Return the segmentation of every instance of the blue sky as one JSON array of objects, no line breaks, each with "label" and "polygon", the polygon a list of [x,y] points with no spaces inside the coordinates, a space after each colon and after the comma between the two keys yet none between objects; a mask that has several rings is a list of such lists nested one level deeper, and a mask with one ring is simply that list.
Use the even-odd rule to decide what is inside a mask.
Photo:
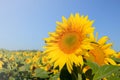
[{"label": "blue sky", "polygon": [[94,24],[93,24],[96,29],[94,31],[99,33],[99,37],[101,37],[105,35],[109,36],[110,39],[109,42],[113,42],[113,48],[118,51],[120,50],[120,36],[119,38],[120,30],[120,1],[118,0],[0,0],[0,48],[3,48],[11,50],[26,49],[39,49],[41,50],[44,45],[43,37],[44,38],[48,37],[48,32],[51,32],[55,30],[56,26],[56,21],[61,21],[61,17],[64,16],[68,18],[71,13],[76,14],[74,13],[79,13],[82,15],[88,15],[90,20],[95,20]]}]

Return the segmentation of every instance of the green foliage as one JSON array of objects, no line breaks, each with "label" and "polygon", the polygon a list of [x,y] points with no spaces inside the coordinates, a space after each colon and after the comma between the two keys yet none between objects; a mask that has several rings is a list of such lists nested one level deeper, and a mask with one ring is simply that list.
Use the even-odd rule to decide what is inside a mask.
[{"label": "green foliage", "polygon": [[97,63],[89,61],[90,60],[87,60],[86,65],[89,66],[92,70],[92,74],[94,74],[100,67]]},{"label": "green foliage", "polygon": [[[48,65],[42,63],[42,55],[40,56],[38,61],[36,62],[30,62],[29,64],[24,61],[27,59],[33,59],[34,56],[36,56],[37,51],[32,52],[28,51],[21,51],[17,53],[19,53],[19,55],[15,54],[18,52],[10,51],[6,50],[1,50],[2,57],[0,59],[4,64],[2,69],[0,69],[0,80],[58,80],[59,77],[60,79],[61,80],[87,80],[85,79],[92,80],[103,80],[105,77],[108,80],[119,80],[120,78],[120,66],[111,65],[107,65],[99,66],[97,63],[86,60],[84,66],[79,66],[73,65],[73,68],[72,73],[69,73],[67,69],[66,64],[62,69],[62,70],[55,73],[54,72],[53,66],[50,67],[50,69],[46,70],[43,69]],[[120,63],[120,59],[116,58],[111,58],[118,64]],[[24,56],[29,54],[32,53],[31,56]],[[87,66],[87,70],[85,72],[83,71]],[[58,68],[55,69],[58,70]],[[37,60],[36,57],[35,59]],[[39,66],[40,64],[40,68]],[[31,67],[32,65],[32,69]]]},{"label": "green foliage", "polygon": [[93,80],[97,80],[101,79],[105,77],[107,77],[113,73],[118,71],[120,68],[120,67],[111,65],[105,65],[101,67],[100,67],[95,74],[93,78]]},{"label": "green foliage", "polygon": [[56,73],[58,74],[51,75],[51,76],[49,80],[57,80],[59,78],[60,74],[61,73]]},{"label": "green foliage", "polygon": [[39,69],[35,69],[35,77],[44,78],[49,78],[49,72],[46,71],[42,69],[38,68]]},{"label": "green foliage", "polygon": [[[116,80],[120,78],[120,75],[118,75],[120,72],[120,67],[119,66],[111,65],[98,66],[97,64],[93,62],[87,61],[86,65],[87,64],[89,67],[90,65],[90,69],[87,70],[85,74],[87,78],[89,78],[91,80],[100,80],[104,78],[108,78],[108,80],[112,79],[110,80]],[[112,75],[113,73],[114,75],[115,76]],[[91,75],[92,74],[94,75]]]},{"label": "green foliage", "polygon": [[[43,60],[41,59],[42,57],[42,53],[40,57],[39,56],[37,53],[39,51],[31,50],[33,51],[28,50],[30,51],[27,50],[23,51],[19,50],[21,51],[13,51],[3,50],[3,48],[0,52],[1,55],[2,53],[2,57],[0,57],[0,62],[1,60],[4,64],[2,65],[2,69],[0,69],[0,80],[46,80],[50,79],[53,80],[53,79],[55,80],[60,77],[59,76],[58,74],[54,74],[53,72],[45,71],[44,69],[45,65],[39,60]],[[26,64],[26,59],[30,59],[32,61],[28,64],[27,62]],[[40,65],[41,67],[38,66]],[[37,60],[39,61],[36,61]]]},{"label": "green foliage", "polygon": [[106,78],[109,80],[120,80],[120,69],[117,71],[116,71]]}]

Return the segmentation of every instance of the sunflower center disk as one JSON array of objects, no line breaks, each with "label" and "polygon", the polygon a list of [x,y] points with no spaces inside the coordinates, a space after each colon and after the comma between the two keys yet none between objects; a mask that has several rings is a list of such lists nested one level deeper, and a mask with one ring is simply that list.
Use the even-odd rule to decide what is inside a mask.
[{"label": "sunflower center disk", "polygon": [[68,54],[72,53],[78,48],[80,43],[79,39],[79,35],[77,33],[73,32],[71,32],[67,33],[63,34],[63,35],[60,40],[59,45],[60,49],[65,53]]},{"label": "sunflower center disk", "polygon": [[103,65],[104,63],[104,52],[98,47],[94,46],[95,49],[91,50],[90,53],[94,58],[93,62],[94,61],[96,62],[100,65]]}]

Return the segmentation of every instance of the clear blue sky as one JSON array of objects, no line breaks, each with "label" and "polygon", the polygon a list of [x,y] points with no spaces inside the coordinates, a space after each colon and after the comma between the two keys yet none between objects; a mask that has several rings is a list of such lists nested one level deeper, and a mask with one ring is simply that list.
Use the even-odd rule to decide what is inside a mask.
[{"label": "clear blue sky", "polygon": [[42,49],[42,47],[44,44],[43,38],[48,37],[48,32],[51,32],[55,30],[56,25],[56,21],[61,21],[61,17],[63,16],[68,17],[71,13],[75,13],[77,12],[81,14],[82,15],[88,15],[90,20],[95,20],[94,25],[94,27],[97,29],[94,31],[99,32],[99,37],[106,35],[110,37],[110,42],[113,42],[114,44],[113,46],[115,50],[119,51],[120,49],[120,35],[119,37],[120,31],[120,1],[118,0],[0,0],[0,48],[3,48],[11,50],[26,49]]}]

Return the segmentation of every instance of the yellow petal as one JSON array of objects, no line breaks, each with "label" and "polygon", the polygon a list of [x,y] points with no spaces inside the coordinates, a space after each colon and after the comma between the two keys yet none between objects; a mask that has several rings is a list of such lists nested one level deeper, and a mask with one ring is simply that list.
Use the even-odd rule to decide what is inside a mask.
[{"label": "yellow petal", "polygon": [[63,15],[62,18],[63,23],[66,23],[67,21],[67,20]]},{"label": "yellow petal", "polygon": [[102,46],[102,49],[106,49],[112,46],[112,43],[108,43],[110,44],[106,44]]},{"label": "yellow petal", "polygon": [[70,59],[66,64],[67,68],[69,73],[72,73],[72,69],[73,69],[71,64]]},{"label": "yellow petal", "polygon": [[84,63],[83,64],[83,60],[82,56],[80,56],[78,57],[81,65],[82,67]]},{"label": "yellow petal", "polygon": [[115,50],[114,50],[110,48],[106,49],[105,48],[104,52],[106,56],[112,56],[113,55],[114,57],[115,52],[116,54]]},{"label": "yellow petal", "polygon": [[102,38],[98,40],[98,42],[100,45],[104,45],[109,39],[108,36],[103,36]]},{"label": "yellow petal", "polygon": [[90,34],[90,39],[93,41],[95,41],[95,38],[93,33]]},{"label": "yellow petal", "polygon": [[106,61],[113,65],[116,65],[115,61],[109,58],[105,58]]}]

